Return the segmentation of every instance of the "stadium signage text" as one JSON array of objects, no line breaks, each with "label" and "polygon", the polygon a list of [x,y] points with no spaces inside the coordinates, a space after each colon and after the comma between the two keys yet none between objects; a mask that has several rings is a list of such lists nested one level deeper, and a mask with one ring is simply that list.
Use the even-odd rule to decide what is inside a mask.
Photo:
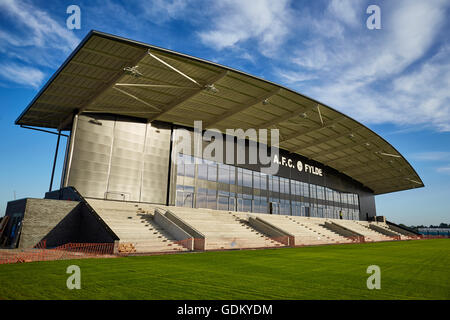
[{"label": "stadium signage text", "polygon": [[298,171],[320,176],[323,176],[323,171],[322,169],[308,164],[304,164],[300,161],[299,160],[295,162],[291,159],[283,156],[274,155],[273,160],[274,163],[291,168],[292,168],[296,167]]}]

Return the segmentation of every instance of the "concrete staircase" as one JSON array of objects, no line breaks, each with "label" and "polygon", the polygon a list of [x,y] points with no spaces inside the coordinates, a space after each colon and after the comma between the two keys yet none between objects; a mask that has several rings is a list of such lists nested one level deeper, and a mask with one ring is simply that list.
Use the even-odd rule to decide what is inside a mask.
[{"label": "concrete staircase", "polygon": [[205,250],[235,249],[248,248],[280,247],[285,245],[279,242],[274,240],[252,228],[245,219],[247,215],[234,212],[205,209],[196,209],[176,207],[165,207],[189,225],[202,233],[205,237]]},{"label": "concrete staircase", "polygon": [[352,240],[328,229],[322,226],[325,219],[321,218],[312,218],[304,217],[290,216],[289,219],[295,222],[301,226],[310,230],[315,233],[319,237],[327,240],[331,243],[349,243],[353,242]]},{"label": "concrete staircase", "polygon": [[388,241],[392,240],[392,238],[384,235],[376,231],[369,228],[369,222],[365,221],[345,220],[338,220],[334,219],[333,222],[343,227],[358,233],[364,236],[366,242],[384,241]]},{"label": "concrete staircase", "polygon": [[301,224],[290,216],[284,215],[258,214],[257,216],[262,220],[267,222],[292,235],[295,237],[295,245],[316,245],[323,244],[336,243],[331,239],[335,237],[329,238],[329,234],[324,233],[320,233],[316,231],[305,225]]},{"label": "concrete staircase", "polygon": [[187,251],[187,249],[176,243],[176,240],[153,220],[154,207],[148,204],[106,200],[90,199],[86,199],[89,204],[105,222],[109,227],[119,238],[119,248],[129,248],[126,244],[131,244],[135,250],[127,250],[127,253],[176,252],[181,251]]},{"label": "concrete staircase", "polygon": [[383,229],[387,231],[395,234],[399,236],[401,240],[408,240],[413,239],[413,238],[409,236],[398,232],[390,228],[389,227],[386,223],[380,222],[371,222],[369,223],[375,225],[378,227]]}]

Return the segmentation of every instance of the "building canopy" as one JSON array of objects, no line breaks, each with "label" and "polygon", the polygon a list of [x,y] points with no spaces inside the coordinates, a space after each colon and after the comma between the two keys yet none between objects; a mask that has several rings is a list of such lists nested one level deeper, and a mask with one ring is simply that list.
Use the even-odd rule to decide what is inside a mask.
[{"label": "building canopy", "polygon": [[425,186],[408,161],[389,143],[367,127],[340,112],[317,101],[292,90],[249,74],[197,58],[138,42],[92,30],[46,84],[16,121],[15,124],[69,130],[74,114],[85,112],[115,114],[141,118],[151,121],[157,120],[192,127],[195,120],[202,120],[204,129],[215,128],[223,131],[228,128],[280,129],[279,147],[290,152],[299,154],[338,170],[372,190],[375,195]]}]

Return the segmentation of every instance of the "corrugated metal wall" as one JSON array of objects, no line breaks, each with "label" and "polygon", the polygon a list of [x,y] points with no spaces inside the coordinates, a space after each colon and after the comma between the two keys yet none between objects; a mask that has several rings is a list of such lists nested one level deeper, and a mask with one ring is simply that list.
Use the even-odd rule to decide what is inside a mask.
[{"label": "corrugated metal wall", "polygon": [[85,115],[79,115],[74,123],[72,143],[69,149],[69,155],[64,186],[75,186],[83,196],[105,199],[148,202],[166,204],[171,130],[168,125],[140,122],[119,116],[97,115]]}]

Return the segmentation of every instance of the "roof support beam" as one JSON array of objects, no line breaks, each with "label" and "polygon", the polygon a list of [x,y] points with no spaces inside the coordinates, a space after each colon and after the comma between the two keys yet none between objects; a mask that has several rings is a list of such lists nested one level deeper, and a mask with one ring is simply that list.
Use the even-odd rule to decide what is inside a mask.
[{"label": "roof support beam", "polygon": [[161,109],[139,98],[134,95],[127,92],[114,86],[112,88],[121,93],[130,97],[155,110],[160,112],[161,110]]},{"label": "roof support beam", "polygon": [[210,127],[216,125],[216,124],[233,116],[236,114],[248,109],[253,106],[263,102],[265,100],[279,93],[280,89],[281,88],[277,88],[255,98],[253,98],[241,104],[238,104],[234,107],[228,111],[220,115],[208,122],[203,126],[208,127]]},{"label": "roof support beam", "polygon": [[135,65],[146,56],[147,52],[145,51],[143,54],[132,60],[128,59],[124,62],[122,63],[121,67],[117,70],[116,74],[111,77],[109,81],[102,81],[104,82],[102,86],[101,85],[99,89],[97,95],[93,97],[88,99],[83,105],[83,107],[78,110],[78,114],[82,113],[84,111],[89,108],[89,106],[95,102],[101,95],[103,93],[109,88],[113,86],[120,78],[124,76],[124,68],[127,66],[131,65]]},{"label": "roof support beam", "polygon": [[173,85],[152,84],[143,84],[123,83],[116,83],[115,86],[135,87],[154,88],[159,88],[166,89],[164,88],[182,89],[197,90],[197,88],[191,87],[185,87]]},{"label": "roof support beam", "polygon": [[[203,87],[199,88],[195,91],[189,93],[178,98],[171,102],[166,106],[163,109],[160,113],[154,116],[149,118],[148,121],[150,122],[162,116],[178,106],[187,100],[201,93],[204,89]],[[223,78],[228,74],[228,70],[224,70],[226,71],[221,72],[213,77],[212,76],[209,80],[208,78],[207,84],[213,84]]]},{"label": "roof support beam", "polygon": [[184,73],[171,65],[160,58],[156,56],[150,52],[150,50],[149,48],[147,54],[156,60],[170,69],[176,72],[182,76],[195,84],[199,87],[202,88],[203,86],[195,80]]}]

